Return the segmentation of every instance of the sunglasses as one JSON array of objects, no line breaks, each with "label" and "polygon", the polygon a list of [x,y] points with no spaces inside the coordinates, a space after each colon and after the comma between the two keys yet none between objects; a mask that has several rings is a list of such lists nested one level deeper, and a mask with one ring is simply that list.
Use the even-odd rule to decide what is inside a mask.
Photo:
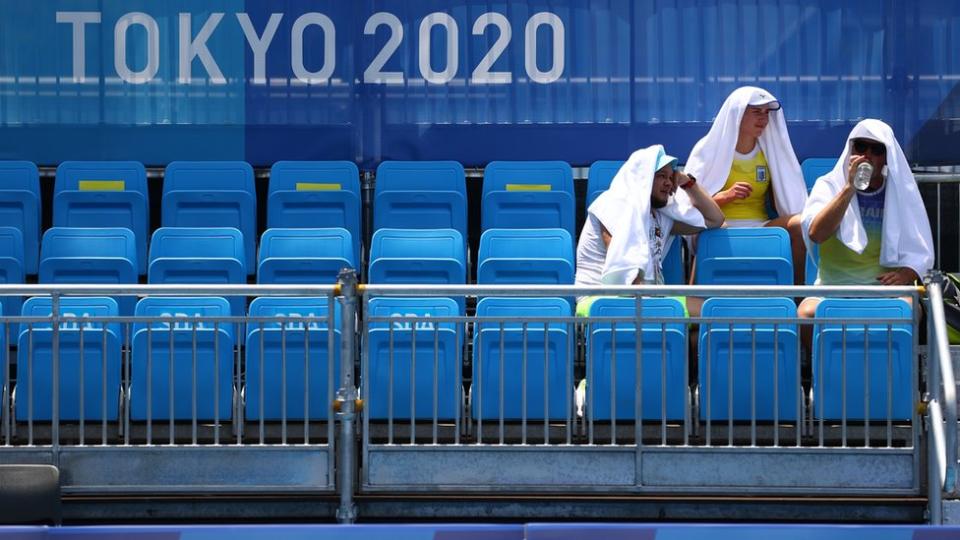
[{"label": "sunglasses", "polygon": [[868,149],[874,156],[882,156],[886,155],[886,146],[882,143],[874,142],[870,142],[863,140],[853,140],[852,145],[853,151],[858,154],[862,155],[866,153]]}]

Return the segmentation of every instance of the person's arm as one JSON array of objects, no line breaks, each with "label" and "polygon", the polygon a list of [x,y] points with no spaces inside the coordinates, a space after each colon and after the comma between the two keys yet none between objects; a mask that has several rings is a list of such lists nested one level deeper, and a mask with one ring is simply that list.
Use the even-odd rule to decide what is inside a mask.
[{"label": "person's arm", "polygon": [[911,285],[920,279],[916,271],[908,267],[902,267],[879,275],[876,279],[883,285],[893,286],[900,285]]},{"label": "person's arm", "polygon": [[855,156],[851,161],[848,169],[847,182],[841,190],[813,219],[809,228],[809,234],[810,240],[817,244],[821,244],[835,234],[850,203],[856,192],[853,186],[853,179],[857,165],[868,160],[863,156]]},{"label": "person's arm", "polygon": [[[723,225],[725,217],[722,211],[714,199],[709,195],[689,176],[681,172],[676,172],[676,182],[678,187],[685,190],[693,205],[704,217],[706,228],[717,228]],[[671,233],[681,235],[698,233],[703,228],[676,221],[673,226]]]},{"label": "person's arm", "polygon": [[730,189],[720,191],[712,197],[713,201],[719,206],[724,206],[736,200],[745,199],[752,193],[752,186],[747,182],[736,182]]}]

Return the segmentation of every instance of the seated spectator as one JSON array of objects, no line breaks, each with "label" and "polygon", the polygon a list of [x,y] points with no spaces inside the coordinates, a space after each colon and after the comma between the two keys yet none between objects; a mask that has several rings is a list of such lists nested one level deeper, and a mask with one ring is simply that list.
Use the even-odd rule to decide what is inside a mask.
[{"label": "seated spectator", "polygon": [[[662,259],[675,235],[696,233],[706,228],[716,228],[723,224],[723,215],[716,204],[691,176],[675,170],[677,159],[664,153],[662,145],[655,145],[634,152],[613,179],[609,189],[598,197],[588,208],[588,216],[580,236],[577,251],[576,284],[590,285],[663,284]],[[692,204],[682,209],[673,196],[680,187]],[[578,301],[577,315],[587,315],[592,298]]]},{"label": "seated spectator", "polygon": [[[802,214],[802,224],[805,236],[812,242],[820,245],[820,263],[816,285],[911,285],[932,268],[934,256],[930,224],[914,177],[902,150],[890,127],[879,120],[868,119],[860,122],[853,129],[834,169],[817,180]],[[857,169],[864,162],[873,166],[869,186],[859,192],[853,185]],[[800,317],[812,318],[821,299],[812,297],[804,300],[798,310]]]},{"label": "seated spectator", "polygon": [[[807,197],[806,188],[801,169],[791,144],[780,103],[773,95],[763,89],[752,87],[741,87],[730,94],[723,104],[708,133],[694,146],[684,169],[687,174],[695,177],[724,213],[728,227],[781,227],[790,232],[795,284],[804,284],[805,252],[799,217]],[[771,198],[778,216],[772,219],[768,212],[768,198]]]}]

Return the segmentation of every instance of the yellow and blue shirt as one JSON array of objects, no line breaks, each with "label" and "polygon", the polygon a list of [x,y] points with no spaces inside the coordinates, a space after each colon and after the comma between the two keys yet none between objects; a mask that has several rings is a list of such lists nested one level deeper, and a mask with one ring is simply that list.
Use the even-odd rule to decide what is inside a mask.
[{"label": "yellow and blue shirt", "polygon": [[769,219],[766,203],[767,194],[770,188],[771,178],[770,169],[763,153],[758,144],[750,154],[741,154],[735,153],[728,178],[722,190],[730,189],[736,182],[748,182],[753,189],[749,197],[735,200],[722,207],[726,220],[752,220],[765,221]]},{"label": "yellow and blue shirt", "polygon": [[876,277],[890,270],[880,264],[886,183],[879,189],[871,193],[857,192],[856,196],[863,226],[867,236],[867,244],[861,255],[849,249],[834,235],[820,245],[820,260],[817,284],[830,285],[867,285],[878,284]]}]

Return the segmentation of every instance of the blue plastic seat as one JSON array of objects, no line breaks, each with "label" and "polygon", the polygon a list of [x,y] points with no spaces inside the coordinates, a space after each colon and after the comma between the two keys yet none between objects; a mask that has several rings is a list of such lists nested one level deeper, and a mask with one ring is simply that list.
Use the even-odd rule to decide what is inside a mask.
[{"label": "blue plastic seat", "polygon": [[813,249],[808,250],[805,259],[805,285],[814,285],[818,277],[819,265],[820,258],[819,253],[819,245],[813,243]]},{"label": "blue plastic seat", "polygon": [[[246,355],[245,415],[247,420],[303,420],[308,411],[309,420],[328,420],[331,402],[340,382],[340,302],[335,302],[332,337],[329,331],[329,307],[327,298],[293,297],[260,297],[250,304],[249,317],[317,317],[325,319],[306,323],[291,321],[285,323],[252,321],[247,324]],[[328,353],[331,336],[333,345],[333,358],[332,363]]]},{"label": "blue plastic seat", "polygon": [[818,178],[833,170],[837,161],[835,158],[807,158],[802,162],[801,167],[802,172],[808,192],[811,191]]},{"label": "blue plastic seat", "polygon": [[[383,284],[466,284],[466,263],[465,246],[462,236],[454,229],[381,229],[374,232],[371,244],[368,283]],[[464,312],[465,302],[463,297],[457,297],[456,301],[460,308],[460,313]]]},{"label": "blue plastic seat", "polygon": [[[814,417],[835,420],[845,419],[855,421],[870,420],[878,423],[887,420],[909,420],[913,414],[913,405],[918,383],[914,374],[918,361],[913,349],[912,312],[910,306],[901,299],[854,299],[826,298],[817,306],[816,317],[852,320],[861,319],[903,319],[904,323],[880,323],[868,325],[865,333],[863,324],[846,324],[845,332],[839,322],[815,325],[813,345],[813,385]],[[869,390],[869,408],[864,404]]]},{"label": "blue plastic seat", "polygon": [[[19,284],[24,282],[24,250],[22,231],[12,227],[0,227],[0,284]],[[2,305],[0,312],[5,316],[18,316],[21,312],[22,298],[18,296],[0,297]]]},{"label": "blue plastic seat", "polygon": [[572,238],[565,229],[491,229],[484,232],[480,239],[477,276],[477,284],[572,284],[574,280],[574,258]]},{"label": "blue plastic seat", "polygon": [[325,284],[336,283],[339,271],[344,268],[356,268],[356,258],[353,252],[353,242],[350,232],[342,228],[329,228],[327,229],[267,229],[261,238],[257,276],[258,283]]},{"label": "blue plastic seat", "polygon": [[[59,419],[63,421],[80,421],[81,415],[85,421],[118,420],[121,368],[121,348],[120,325],[115,323],[89,322],[80,323],[64,321],[59,325]],[[16,400],[16,421],[51,421],[53,414],[53,330],[50,322],[21,323],[18,341]],[[60,315],[66,317],[113,317],[119,314],[118,304],[111,298],[89,297],[66,297],[60,299]],[[52,312],[52,300],[48,297],[33,297],[23,303],[22,316],[27,317],[49,317]]]},{"label": "blue plastic seat", "polygon": [[66,161],[57,167],[53,204],[53,227],[124,227],[133,231],[136,241],[139,274],[146,274],[147,248],[147,238],[149,234],[150,210],[146,172],[142,163],[131,161]]},{"label": "blue plastic seat", "polygon": [[374,317],[402,316],[420,318],[415,322],[371,322],[365,349],[367,356],[367,374],[363,384],[369,385],[367,410],[372,420],[385,420],[391,417],[395,420],[430,420],[434,418],[434,406],[437,419],[452,419],[459,416],[461,389],[461,354],[463,339],[462,327],[454,323],[433,323],[423,319],[432,316],[448,317],[461,315],[461,307],[450,298],[374,298],[369,301],[367,313]]},{"label": "blue plastic seat", "polygon": [[706,230],[700,233],[697,248],[697,260],[696,279],[698,284],[723,285],[793,285],[793,276],[791,246],[788,233],[784,229],[777,227],[763,227],[761,228],[726,228]]},{"label": "blue plastic seat", "polygon": [[256,253],[257,223],[256,194],[253,169],[248,163],[240,161],[220,161],[198,162],[174,161],[165,168],[162,205],[162,227],[236,227],[242,234],[245,254],[244,267],[250,274],[256,270]]},{"label": "blue plastic seat", "polygon": [[163,322],[159,317],[230,317],[230,307],[226,299],[219,297],[180,298],[176,297],[147,297],[137,303],[135,316],[155,319],[134,324],[131,367],[130,413],[131,420],[169,420],[191,420],[195,406],[197,420],[230,420],[232,416],[235,333],[231,323],[208,320]]},{"label": "blue plastic seat", "polygon": [[[138,284],[138,266],[136,240],[132,231],[125,228],[81,228],[53,227],[44,233],[41,248],[41,259],[38,277],[40,283],[51,284]],[[124,296],[117,299],[121,314],[127,316],[132,315],[136,297]]]},{"label": "blue plastic seat", "polygon": [[[682,420],[689,400],[686,378],[687,346],[687,332],[684,323],[644,322],[641,329],[641,374],[637,373],[636,299],[630,298],[599,298],[591,305],[589,315],[593,317],[624,317],[625,321],[616,323],[615,327],[609,322],[589,323],[586,330],[587,356],[587,410],[594,420],[637,420],[636,395],[640,392],[642,409],[640,416],[642,420]],[[656,318],[684,318],[684,308],[678,300],[671,298],[644,298],[641,302],[641,315],[643,319]]]},{"label": "blue plastic seat", "polygon": [[496,228],[562,228],[575,237],[575,202],[571,167],[568,163],[560,161],[493,161],[484,169],[483,194],[481,208],[481,227],[483,231]]},{"label": "blue plastic seat", "polygon": [[456,229],[463,238],[467,238],[467,205],[465,171],[460,162],[450,161],[384,161],[377,167],[373,212],[373,225],[375,231],[382,228],[409,229]]},{"label": "blue plastic seat", "polygon": [[[175,228],[163,227],[156,230],[152,237],[150,249],[150,260],[148,268],[148,283],[169,284],[246,284],[246,278],[244,263],[244,246],[240,231],[234,228]],[[246,300],[242,297],[230,297],[232,312],[235,316],[243,316],[246,312]]]},{"label": "blue plastic seat", "polygon": [[613,179],[626,161],[599,160],[594,162],[588,170],[587,197],[585,207],[586,211],[589,207],[598,196],[608,189]]},{"label": "blue plastic seat", "polygon": [[720,319],[716,324],[701,324],[699,340],[700,419],[715,421],[725,420],[794,421],[798,420],[798,402],[801,392],[799,374],[797,325],[793,323],[777,324],[775,330],[773,324],[730,323],[732,318],[756,318],[793,319],[797,317],[796,305],[790,298],[745,298],[718,297],[707,299],[702,308],[702,316]]},{"label": "blue plastic seat", "polygon": [[358,167],[351,161],[278,161],[271,167],[267,203],[267,228],[344,228],[351,232],[353,243],[353,252],[357,258],[361,257],[361,242],[363,235],[361,224],[361,203]]},{"label": "blue plastic seat", "polygon": [[41,217],[39,177],[38,169],[34,163],[25,161],[0,161],[0,227],[12,227],[22,232],[24,249],[24,270],[26,274],[37,274],[39,265]]},{"label": "blue plastic seat", "polygon": [[[524,325],[519,322],[502,322],[495,320],[489,323],[480,322],[474,335],[473,362],[473,385],[471,393],[471,407],[473,419],[499,420],[502,405],[505,420],[521,420],[524,416],[524,394],[526,399],[525,414],[526,420],[563,420],[570,417],[573,385],[572,325],[551,322],[544,331],[544,322],[527,323],[524,336]],[[570,317],[572,313],[569,303],[561,298],[488,298],[480,299],[477,306],[477,317],[505,318],[510,317]]]}]

